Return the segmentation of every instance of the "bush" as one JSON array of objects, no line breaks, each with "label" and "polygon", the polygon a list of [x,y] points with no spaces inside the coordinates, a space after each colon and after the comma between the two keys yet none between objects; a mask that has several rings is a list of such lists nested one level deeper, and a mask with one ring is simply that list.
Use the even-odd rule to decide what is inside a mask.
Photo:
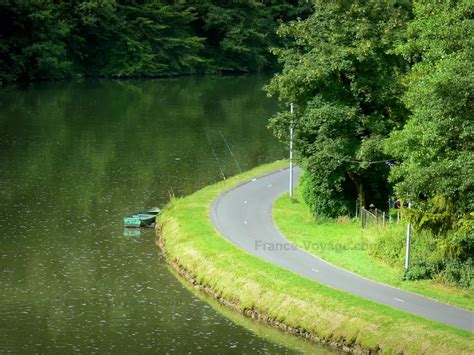
[{"label": "bush", "polygon": [[[470,289],[474,287],[474,262],[472,258],[474,239],[470,233],[452,232],[442,236],[437,236],[427,231],[414,231],[411,238],[410,261],[409,270],[403,273],[403,279],[410,280],[433,279],[437,281]],[[387,227],[379,236],[375,242],[370,244],[369,254],[386,262],[390,265],[400,267],[404,265],[406,244],[406,237],[405,226],[401,225]]]},{"label": "bush", "polygon": [[433,278],[434,275],[436,275],[436,269],[434,264],[432,263],[421,262],[419,263],[411,266],[408,270],[404,272],[403,277],[404,280],[412,280],[429,279]]},{"label": "bush", "polygon": [[380,233],[378,238],[374,242],[369,245],[369,254],[377,258],[382,260],[392,266],[398,265],[402,265],[403,263],[405,252],[405,241],[403,237],[403,228],[399,225],[395,226],[392,226],[384,230]]},{"label": "bush", "polygon": [[339,180],[337,184],[343,184],[342,179],[326,173],[326,171],[317,170],[317,173],[313,172],[309,172],[305,170],[302,176],[301,176],[299,184],[301,189],[301,195],[305,204],[307,204],[314,215],[318,219],[322,217],[336,218],[341,215],[349,215],[351,212],[351,205],[353,205],[350,200],[344,197],[344,191],[333,187],[328,184],[327,180]]},{"label": "bush", "polygon": [[447,261],[444,268],[437,276],[438,279],[446,283],[457,285],[473,290],[474,290],[474,261],[472,258],[468,258],[466,261],[462,262],[456,259]]}]

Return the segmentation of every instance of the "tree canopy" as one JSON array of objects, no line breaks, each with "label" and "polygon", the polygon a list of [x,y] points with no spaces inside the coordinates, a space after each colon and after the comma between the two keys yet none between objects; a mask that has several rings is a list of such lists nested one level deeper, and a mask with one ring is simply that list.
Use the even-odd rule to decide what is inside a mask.
[{"label": "tree canopy", "polygon": [[[391,180],[397,183],[398,190],[410,193],[412,199],[423,213],[417,217],[419,224],[438,224],[437,229],[457,227],[452,225],[469,212],[474,210],[474,72],[474,6],[471,0],[441,2],[427,1],[416,2],[414,8],[415,19],[408,25],[407,40],[397,48],[397,52],[403,55],[412,66],[412,70],[406,77],[406,91],[403,99],[411,114],[409,120],[403,128],[392,132],[387,142],[386,151],[395,156],[401,163],[392,169]],[[427,218],[427,213],[434,218]]]},{"label": "tree canopy", "polygon": [[401,56],[390,51],[405,26],[408,14],[407,10],[399,2],[374,0],[366,1],[318,1],[314,2],[314,13],[306,20],[292,22],[280,28],[280,34],[291,39],[289,47],[275,50],[283,66],[282,73],[276,75],[267,89],[282,100],[296,103],[297,109],[295,118],[285,112],[273,118],[271,124],[280,136],[285,135],[292,120],[296,130],[296,144],[305,160],[307,174],[303,179],[303,194],[315,212],[332,216],[349,213],[354,209],[356,196],[364,206],[367,201],[380,204],[389,192],[386,183],[389,168],[384,162],[387,157],[383,150],[383,141],[394,128],[401,127],[405,119],[406,111],[401,101],[401,88],[397,79],[407,67]]},{"label": "tree canopy", "polygon": [[284,69],[274,77],[267,90],[287,103],[294,102],[297,106],[296,115],[282,112],[273,117],[271,124],[278,136],[288,139],[288,125],[293,124],[296,130],[296,143],[306,168],[303,178],[303,196],[314,212],[331,216],[351,213],[357,199],[364,207],[371,203],[384,209],[392,189],[412,202],[414,209],[408,214],[416,226],[437,233],[454,229],[474,235],[474,121],[472,117],[474,106],[474,19],[474,4],[468,0],[454,0],[442,2],[434,0],[396,1],[369,1],[314,0],[314,13],[306,19],[282,24],[279,34],[290,39],[285,47],[275,50]]},{"label": "tree canopy", "polygon": [[286,21],[309,14],[310,4],[301,0],[276,0],[266,3],[254,0],[240,1],[195,0],[191,1],[157,0],[90,0],[58,1],[48,0],[40,1],[8,0],[0,3],[0,83],[21,80],[54,79],[82,75],[114,77],[131,76],[151,76],[211,72],[222,68],[226,70],[255,71],[268,70],[277,62],[268,49],[281,43],[275,33],[280,21]]}]

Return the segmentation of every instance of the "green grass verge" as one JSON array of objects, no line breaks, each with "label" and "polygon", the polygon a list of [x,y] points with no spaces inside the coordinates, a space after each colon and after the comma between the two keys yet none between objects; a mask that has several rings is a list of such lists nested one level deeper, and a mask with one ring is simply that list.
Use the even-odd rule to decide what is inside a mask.
[{"label": "green grass verge", "polygon": [[338,223],[331,221],[315,223],[308,207],[303,203],[299,194],[295,193],[296,198],[292,202],[287,194],[282,195],[275,203],[273,211],[273,216],[276,224],[285,236],[301,248],[335,265],[375,281],[413,292],[454,305],[469,309],[474,309],[474,293],[469,290],[437,283],[430,280],[402,281],[403,265],[398,268],[394,268],[370,256],[367,249],[368,244],[376,240],[383,232],[405,233],[405,225],[392,226],[383,231],[381,227],[372,226],[362,230],[358,223]]},{"label": "green grass verge", "polygon": [[284,166],[284,161],[266,165],[205,188],[188,197],[175,199],[167,205],[159,219],[162,240],[168,260],[183,267],[196,278],[199,283],[214,290],[219,296],[238,304],[242,311],[250,309],[293,328],[313,334],[329,342],[343,343],[350,346],[359,346],[365,349],[390,353],[474,353],[474,334],[399,311],[322,285],[266,262],[241,250],[222,238],[210,222],[209,211],[213,200],[222,192],[241,182]]}]

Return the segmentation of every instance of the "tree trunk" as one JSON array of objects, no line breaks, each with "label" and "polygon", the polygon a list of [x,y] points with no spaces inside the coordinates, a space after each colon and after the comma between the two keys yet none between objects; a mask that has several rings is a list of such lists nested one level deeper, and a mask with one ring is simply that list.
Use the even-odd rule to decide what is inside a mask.
[{"label": "tree trunk", "polygon": [[348,175],[354,184],[354,185],[356,189],[360,205],[362,207],[366,208],[366,200],[365,191],[363,185],[362,180],[360,176],[352,172],[347,172]]}]

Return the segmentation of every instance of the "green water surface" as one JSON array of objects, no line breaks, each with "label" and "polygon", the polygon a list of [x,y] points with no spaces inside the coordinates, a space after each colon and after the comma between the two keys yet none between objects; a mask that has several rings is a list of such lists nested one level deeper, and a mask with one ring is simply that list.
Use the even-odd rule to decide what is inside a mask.
[{"label": "green water surface", "polygon": [[[163,206],[171,195],[184,196],[228,176],[286,156],[285,148],[275,140],[266,128],[267,120],[277,109],[276,102],[266,98],[260,88],[268,78],[256,77],[190,78],[167,80],[129,81],[88,81],[73,83],[40,83],[24,87],[11,87],[0,90],[0,352],[38,352],[189,353],[281,353],[308,350],[308,344],[292,340],[267,328],[226,317],[181,284],[169,270],[155,244],[154,230],[123,230],[123,215],[153,206]],[[311,346],[312,351],[324,351]]]}]

